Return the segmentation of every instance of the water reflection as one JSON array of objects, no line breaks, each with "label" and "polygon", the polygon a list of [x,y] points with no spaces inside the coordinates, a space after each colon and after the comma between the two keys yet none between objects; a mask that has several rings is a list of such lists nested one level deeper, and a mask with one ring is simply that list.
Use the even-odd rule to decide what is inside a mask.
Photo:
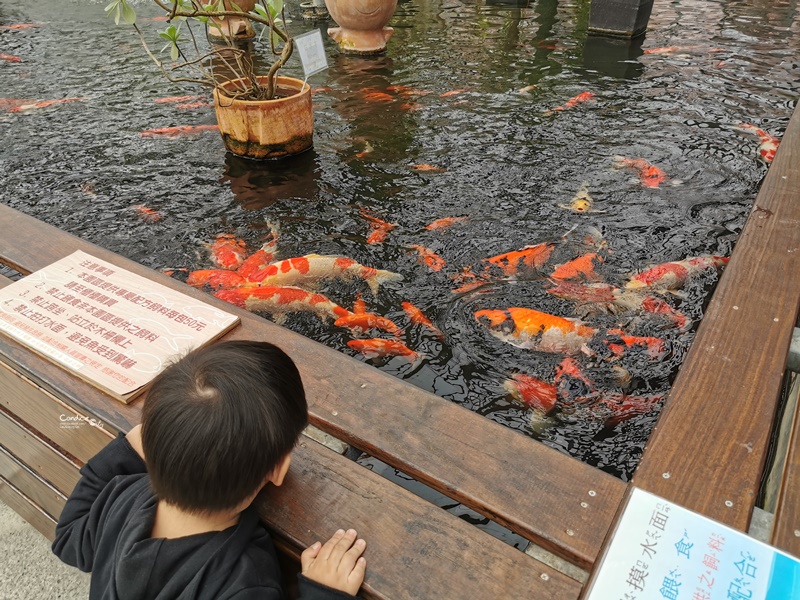
[{"label": "water reflection", "polygon": [[607,76],[620,79],[636,79],[644,73],[644,64],[637,60],[643,54],[642,47],[646,36],[639,36],[633,40],[591,35],[584,41],[583,54],[583,63],[586,68]]}]

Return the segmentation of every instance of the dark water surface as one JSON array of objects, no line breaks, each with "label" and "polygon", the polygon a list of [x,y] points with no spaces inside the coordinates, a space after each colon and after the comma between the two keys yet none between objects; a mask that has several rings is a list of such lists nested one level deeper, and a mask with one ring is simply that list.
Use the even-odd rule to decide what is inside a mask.
[{"label": "dark water surface", "polygon": [[[405,281],[383,288],[375,298],[362,284],[335,282],[319,290],[349,309],[360,290],[371,310],[390,317],[406,330],[405,342],[425,358],[414,365],[402,357],[372,360],[377,367],[627,480],[636,466],[658,411],[609,427],[585,415],[565,413],[533,427],[530,413],[506,394],[501,382],[517,371],[551,381],[562,357],[518,349],[492,337],[472,316],[478,309],[523,306],[571,318],[575,304],[546,294],[544,280],[500,282],[478,294],[454,295],[452,275],[484,258],[568,235],[553,259],[557,263],[577,256],[584,231],[600,230],[609,252],[600,271],[606,281],[620,286],[630,275],[655,264],[703,254],[730,255],[767,167],[757,159],[758,138],[733,130],[736,123],[753,123],[780,138],[798,98],[800,24],[795,1],[657,0],[646,37],[631,45],[586,37],[589,2],[544,0],[525,3],[472,0],[414,0],[400,4],[391,23],[396,29],[385,58],[340,57],[325,35],[330,69],[311,78],[312,87],[330,88],[315,94],[315,150],[282,163],[256,164],[226,155],[218,133],[169,139],[140,136],[148,128],[216,123],[212,108],[181,109],[153,101],[164,96],[205,93],[197,87],[171,85],[155,70],[132,31],[104,18],[103,3],[72,0],[0,1],[0,24],[41,23],[36,29],[0,30],[0,53],[20,56],[21,63],[0,61],[0,97],[39,100],[79,97],[84,100],[21,113],[0,112],[0,201],[152,268],[209,268],[207,245],[219,233],[235,233],[254,250],[263,242],[269,222],[280,224],[279,258],[312,253],[346,255],[366,265],[401,272]],[[634,393],[666,393],[691,342],[693,329],[683,333],[625,315],[588,318],[594,326],[624,325],[636,334],[663,336],[671,351],[662,362],[624,356],[619,363],[632,373]],[[309,315],[291,315],[285,325],[350,355],[350,333]],[[717,277],[712,273],[692,280],[682,297],[667,295],[665,300],[697,322]],[[641,186],[633,172],[611,169],[614,155],[645,159],[663,169],[670,178],[656,190]],[[400,306],[413,301],[446,335],[444,342],[408,321]],[[370,229],[360,209],[398,225],[381,245],[366,244]],[[429,93],[387,102],[365,102],[363,89],[385,91],[394,85]],[[599,212],[582,215],[563,209],[585,181]],[[427,246],[444,258],[448,266],[435,273],[419,262],[411,244]],[[543,114],[585,90],[597,98],[558,114]],[[469,217],[445,230],[423,229],[436,218]],[[149,224],[133,209],[142,204],[165,215]],[[143,0],[136,4],[142,17],[158,14]],[[642,49],[681,46],[665,54],[642,54]],[[411,165],[433,164],[444,172],[417,172]],[[313,27],[295,15],[293,33]],[[287,74],[300,75],[299,59],[293,58]],[[516,91],[530,85],[538,86],[526,95]]]}]

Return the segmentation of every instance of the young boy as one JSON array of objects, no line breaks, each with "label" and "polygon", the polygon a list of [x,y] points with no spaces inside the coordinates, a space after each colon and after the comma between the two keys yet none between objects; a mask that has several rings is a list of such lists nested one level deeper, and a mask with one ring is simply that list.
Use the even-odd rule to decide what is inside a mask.
[{"label": "young boy", "polygon": [[[195,599],[276,600],[284,597],[275,548],[253,505],[254,498],[269,482],[280,487],[289,468],[291,452],[307,422],[307,405],[300,376],[292,360],[276,346],[265,342],[237,341],[214,344],[194,351],[167,368],[154,380],[143,408],[142,425],[111,442],[81,469],[82,477],[65,506],[56,529],[53,551],[65,562],[92,573],[90,595],[91,599]],[[353,530],[339,531],[324,545],[317,542],[301,554],[300,597],[306,600],[353,598],[365,575],[364,543]]]}]

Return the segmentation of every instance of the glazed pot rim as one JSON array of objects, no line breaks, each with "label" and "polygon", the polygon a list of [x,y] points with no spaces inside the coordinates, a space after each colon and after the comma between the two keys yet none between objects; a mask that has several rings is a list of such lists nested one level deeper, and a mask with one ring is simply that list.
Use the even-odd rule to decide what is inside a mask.
[{"label": "glazed pot rim", "polygon": [[[310,94],[310,85],[306,82],[297,78],[285,76],[276,76],[276,84],[288,84],[288,86],[296,90],[296,93],[290,96],[268,100],[254,100],[234,99],[225,94],[225,88],[231,86],[244,79],[229,80],[214,89],[214,95],[218,105],[221,98],[236,103],[258,104],[263,103],[268,103],[272,104],[291,101],[301,95]],[[257,76],[259,83],[267,80],[267,76]]]}]

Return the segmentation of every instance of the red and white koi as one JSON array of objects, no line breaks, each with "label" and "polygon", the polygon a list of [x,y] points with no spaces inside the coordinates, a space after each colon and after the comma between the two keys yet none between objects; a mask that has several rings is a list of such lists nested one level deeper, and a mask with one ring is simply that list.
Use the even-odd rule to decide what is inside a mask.
[{"label": "red and white koi", "polygon": [[780,143],[780,139],[759,128],[754,125],[742,123],[733,128],[739,131],[756,134],[760,141],[758,151],[760,158],[769,164],[773,160]]},{"label": "red and white koi", "polygon": [[347,343],[348,347],[363,354],[367,358],[377,358],[387,356],[402,356],[406,358],[411,362],[416,362],[420,355],[407,347],[401,342],[397,340],[390,340],[378,338],[360,340],[352,340]]},{"label": "red and white koi", "polygon": [[219,234],[214,242],[210,245],[211,259],[218,268],[236,271],[242,265],[247,255],[246,246],[245,242],[237,238],[231,234]]},{"label": "red and white koi", "polygon": [[39,23],[23,23],[19,24],[15,24],[3,26],[0,26],[0,30],[23,30],[33,28],[41,27],[43,25]]},{"label": "red and white koi", "polygon": [[440,271],[446,266],[446,262],[443,258],[427,247],[419,245],[409,245],[408,248],[418,251],[419,257],[419,262],[424,264],[433,271]]},{"label": "red and white koi", "polygon": [[5,54],[0,54],[0,60],[2,60],[8,62],[18,63],[22,62],[21,56]]},{"label": "red and white koi", "polygon": [[311,312],[318,315],[322,320],[345,318],[349,313],[346,309],[338,305],[323,295],[292,286],[254,286],[250,287],[241,287],[219,291],[214,295],[220,299],[251,311],[262,311],[280,315],[291,312]]},{"label": "red and white koi", "polygon": [[275,255],[277,251],[278,230],[277,225],[269,224],[271,232],[268,240],[264,243],[260,249],[246,258],[237,270],[238,274],[250,282],[259,283],[266,275],[266,269],[275,259]]},{"label": "red and white koi", "polygon": [[445,337],[442,331],[437,328],[424,314],[421,310],[410,302],[405,301],[400,304],[412,323],[426,327],[442,340]]},{"label": "red and white koi", "polygon": [[29,104],[20,105],[10,109],[8,112],[16,113],[23,112],[29,112],[33,110],[49,107],[58,104],[76,102],[85,100],[81,97],[75,97],[71,98],[68,98],[40,101]]},{"label": "red and white koi", "polygon": [[195,287],[203,287],[207,285],[214,290],[221,290],[230,289],[242,286],[248,283],[246,279],[234,271],[223,269],[209,269],[192,271],[188,275],[186,282],[189,285]]},{"label": "red and white koi", "polygon": [[632,159],[616,155],[614,158],[613,168],[618,169],[627,168],[632,169],[638,172],[641,184],[650,188],[658,188],[661,184],[667,180],[667,175],[663,170],[643,159]]},{"label": "red and white koi", "polygon": [[446,171],[446,169],[429,164],[425,163],[413,165],[409,168],[421,172],[431,172],[442,173]]},{"label": "red and white koi", "polygon": [[729,262],[729,257],[707,255],[658,265],[632,277],[625,287],[629,289],[647,288],[657,290],[676,290],[683,286],[687,279],[703,271],[711,269],[719,269]]},{"label": "red and white koi", "polygon": [[640,348],[646,351],[648,358],[654,360],[660,360],[667,354],[667,348],[663,339],[654,337],[645,337],[631,336],[618,329],[609,329],[606,333],[608,337],[604,341],[607,347],[611,350],[614,355],[618,356],[631,349]]},{"label": "red and white koi", "polygon": [[456,223],[461,222],[468,220],[468,217],[445,217],[436,220],[432,222],[424,228],[427,230],[436,230],[446,228],[448,228]]},{"label": "red and white koi", "polygon": [[529,375],[518,373],[511,376],[511,379],[505,381],[503,386],[516,400],[540,413],[548,413],[555,407],[558,398],[556,386]]},{"label": "red and white koi", "polygon": [[366,312],[360,313],[354,312],[337,319],[334,323],[334,326],[345,327],[358,333],[362,333],[371,329],[377,329],[385,331],[390,334],[399,337],[403,332],[401,328],[391,320],[385,317]]},{"label": "red and white koi", "polygon": [[349,279],[356,278],[363,279],[369,286],[373,294],[377,294],[380,284],[391,281],[402,281],[402,276],[396,273],[364,266],[354,260],[346,257],[311,254],[303,256],[292,258],[270,264],[264,270],[264,275],[260,285],[271,286],[286,286],[308,284],[324,279],[339,278]]},{"label": "red and white koi", "polygon": [[146,130],[139,133],[143,137],[176,137],[186,135],[192,135],[212,131],[218,131],[218,125],[198,125],[190,126],[187,125],[183,126],[166,127]]},{"label": "red and white koi", "polygon": [[578,319],[568,319],[526,308],[513,307],[499,310],[481,310],[474,313],[475,318],[489,329],[490,333],[503,341],[520,348],[571,355],[581,352],[586,343],[593,338],[597,330],[586,325]]}]

